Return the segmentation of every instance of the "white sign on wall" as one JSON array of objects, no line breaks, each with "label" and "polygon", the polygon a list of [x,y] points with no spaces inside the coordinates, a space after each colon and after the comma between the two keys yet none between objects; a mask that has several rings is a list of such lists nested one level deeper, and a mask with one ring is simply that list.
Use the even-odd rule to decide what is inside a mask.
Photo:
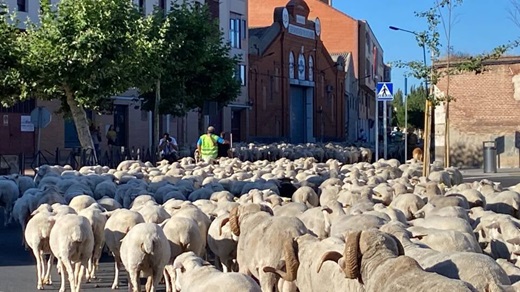
[{"label": "white sign on wall", "polygon": [[21,132],[34,132],[34,125],[31,121],[31,116],[26,116],[22,115],[21,118]]}]

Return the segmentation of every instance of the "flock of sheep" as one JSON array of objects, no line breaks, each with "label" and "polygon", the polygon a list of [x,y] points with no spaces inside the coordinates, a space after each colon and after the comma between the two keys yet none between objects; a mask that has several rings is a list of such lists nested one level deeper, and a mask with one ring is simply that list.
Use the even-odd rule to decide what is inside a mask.
[{"label": "flock of sheep", "polygon": [[55,262],[61,277],[60,292],[65,291],[67,279],[72,291],[79,291],[82,282],[95,280],[101,254],[108,251],[115,259],[113,289],[119,288],[119,275],[122,269],[127,270],[129,291],[141,291],[140,276],[147,277],[146,291],[155,291],[162,280],[168,291],[377,291],[511,291],[520,291],[520,230],[520,184],[509,189],[487,180],[464,184],[461,173],[455,168],[433,169],[428,178],[421,177],[422,162],[414,160],[401,164],[395,159],[373,162],[343,163],[334,158],[319,163],[313,156],[307,158],[247,161],[222,157],[217,164],[194,163],[193,158],[184,158],[172,164],[161,162],[156,166],[138,161],[124,161],[115,170],[100,166],[84,167],[77,171],[67,167],[45,165],[39,168],[34,178],[15,175],[0,178],[0,205],[5,208],[6,223],[13,221],[21,225],[24,234],[22,244],[31,249],[36,259],[37,289],[52,285],[51,270]]}]

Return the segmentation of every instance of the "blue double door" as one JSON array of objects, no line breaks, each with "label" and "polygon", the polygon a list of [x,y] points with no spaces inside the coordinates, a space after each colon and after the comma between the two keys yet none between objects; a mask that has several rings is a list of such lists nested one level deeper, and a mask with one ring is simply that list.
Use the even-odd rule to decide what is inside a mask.
[{"label": "blue double door", "polygon": [[307,143],[312,139],[313,131],[313,102],[312,89],[310,88],[298,86],[290,86],[290,142],[295,144],[300,143]]}]

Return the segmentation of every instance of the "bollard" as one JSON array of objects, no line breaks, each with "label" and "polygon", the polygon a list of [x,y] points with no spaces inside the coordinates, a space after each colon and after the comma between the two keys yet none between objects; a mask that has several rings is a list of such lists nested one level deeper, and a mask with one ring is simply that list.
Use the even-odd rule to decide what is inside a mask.
[{"label": "bollard", "polygon": [[484,173],[496,173],[497,171],[497,152],[496,145],[495,141],[484,141],[483,144],[483,169]]}]

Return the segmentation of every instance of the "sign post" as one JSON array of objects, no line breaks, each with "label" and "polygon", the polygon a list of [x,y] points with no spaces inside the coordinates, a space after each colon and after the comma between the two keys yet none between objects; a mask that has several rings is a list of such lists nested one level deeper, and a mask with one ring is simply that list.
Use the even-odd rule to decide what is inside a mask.
[{"label": "sign post", "polygon": [[36,161],[38,168],[40,165],[40,156],[41,154],[40,149],[41,133],[41,129],[46,127],[50,124],[51,120],[51,114],[46,108],[39,106],[33,110],[30,115],[30,119],[34,126],[38,128],[38,135],[37,146]]},{"label": "sign post", "polygon": [[384,159],[387,159],[387,146],[388,142],[387,127],[387,101],[393,101],[393,83],[387,82],[378,82],[376,88],[376,150],[376,160],[378,160],[379,152],[378,146],[379,142],[379,134],[377,124],[378,126],[379,118],[378,114],[379,110],[379,101],[383,101],[383,127]]}]

